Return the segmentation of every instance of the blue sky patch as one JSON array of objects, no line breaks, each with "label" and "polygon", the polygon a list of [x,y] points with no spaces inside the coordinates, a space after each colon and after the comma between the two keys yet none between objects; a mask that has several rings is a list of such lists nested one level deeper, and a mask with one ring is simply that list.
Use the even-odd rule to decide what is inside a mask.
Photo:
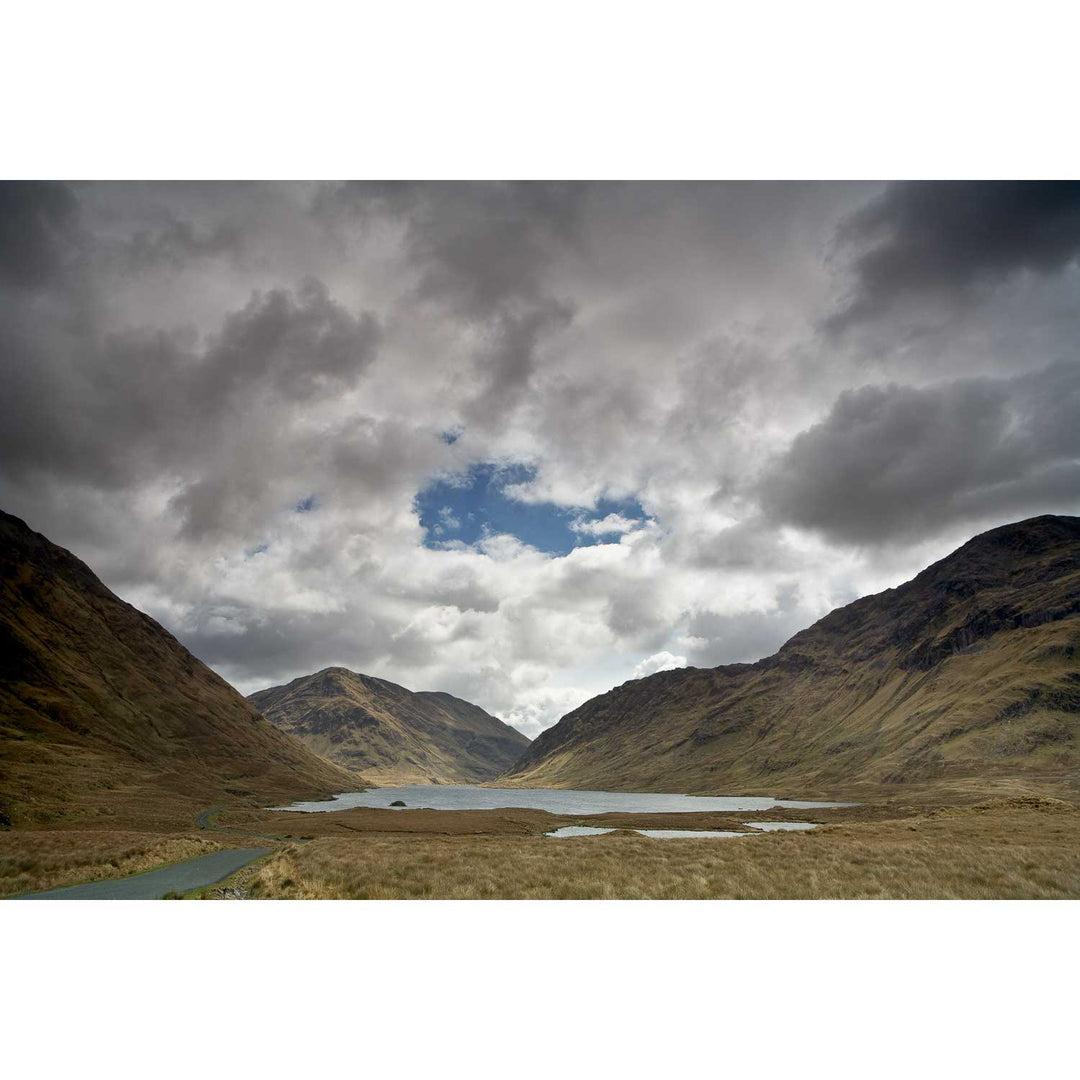
[{"label": "blue sky patch", "polygon": [[306,513],[312,511],[315,506],[315,495],[309,495],[297,503],[294,509],[296,513]]},{"label": "blue sky patch", "polygon": [[601,499],[593,509],[561,507],[552,503],[523,503],[505,495],[505,487],[530,482],[537,475],[534,468],[522,464],[502,465],[487,463],[473,466],[464,474],[439,479],[417,494],[414,504],[421,524],[426,529],[425,546],[438,549],[452,540],[474,545],[486,532],[509,534],[547,554],[563,556],[576,547],[617,541],[625,527],[617,518],[645,522],[647,516],[637,501]]}]

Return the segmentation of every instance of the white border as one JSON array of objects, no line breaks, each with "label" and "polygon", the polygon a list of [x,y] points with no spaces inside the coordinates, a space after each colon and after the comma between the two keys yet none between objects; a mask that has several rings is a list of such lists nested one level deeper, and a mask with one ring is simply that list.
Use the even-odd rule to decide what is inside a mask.
[{"label": "white border", "polygon": [[1079,173],[1074,118],[1075,24],[1069,5],[1043,0],[1014,4],[916,0],[902,4],[777,0],[767,4],[556,0],[541,5],[474,0],[379,3],[332,0],[192,0],[184,5],[56,0],[48,5],[8,5],[0,88],[6,109],[0,176],[90,178],[781,178],[1074,177]]},{"label": "white border", "polygon": [[733,1069],[779,1077],[1003,1077],[1056,1075],[1072,1050],[1075,1001],[1070,985],[1078,954],[1074,902],[577,902],[9,903],[0,909],[6,945],[0,1005],[6,1066],[12,1076],[178,1077],[204,1074],[278,1077],[344,1075],[526,1077],[731,1075]]}]

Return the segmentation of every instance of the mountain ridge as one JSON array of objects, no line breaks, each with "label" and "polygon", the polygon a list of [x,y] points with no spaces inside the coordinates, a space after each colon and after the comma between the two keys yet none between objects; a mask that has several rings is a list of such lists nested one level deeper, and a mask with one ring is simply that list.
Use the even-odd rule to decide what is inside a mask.
[{"label": "mountain ridge", "polygon": [[232,686],[206,666],[152,618],[113,594],[85,563],[15,517],[0,510],[0,812],[9,822],[42,823],[136,814],[141,820],[190,818],[190,810],[218,801],[264,806],[267,801],[330,794],[343,788],[349,775],[311,753],[260,716]]},{"label": "mountain ridge", "polygon": [[1080,659],[1080,518],[1046,515],[981,533],[904,584],[839,607],[789,639],[777,652],[754,663],[672,670],[625,683],[584,703],[539,736],[504,780],[509,783],[561,786],[611,786],[706,791],[731,783],[834,787],[853,783],[898,784],[1020,772],[1058,777],[1076,787]]},{"label": "mountain ridge", "polygon": [[380,784],[483,782],[494,779],[512,765],[530,743],[526,737],[472,703],[440,691],[414,692],[387,680],[338,667],[329,667],[279,686],[270,687],[249,695],[249,700],[272,722],[304,742],[315,752]]}]

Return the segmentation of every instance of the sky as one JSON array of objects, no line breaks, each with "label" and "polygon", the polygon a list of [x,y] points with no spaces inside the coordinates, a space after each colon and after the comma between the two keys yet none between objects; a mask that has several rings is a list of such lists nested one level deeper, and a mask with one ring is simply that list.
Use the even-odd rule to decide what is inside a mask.
[{"label": "sky", "polygon": [[1080,513],[1080,183],[124,183],[0,183],[0,506],[77,554],[120,596],[149,613],[245,694],[332,665],[470,699],[532,736],[596,693],[657,670],[759,659],[836,606],[902,582],[979,531],[1041,513]]}]

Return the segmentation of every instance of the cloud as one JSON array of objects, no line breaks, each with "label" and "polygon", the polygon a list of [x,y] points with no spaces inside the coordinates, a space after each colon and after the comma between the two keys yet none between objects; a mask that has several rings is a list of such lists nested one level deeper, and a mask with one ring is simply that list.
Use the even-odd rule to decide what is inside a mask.
[{"label": "cloud", "polygon": [[627,534],[643,526],[642,520],[628,518],[620,514],[613,512],[600,519],[587,520],[583,519],[578,519],[571,522],[570,527],[575,533],[596,537]]},{"label": "cloud", "polygon": [[639,679],[659,672],[672,670],[686,666],[687,661],[685,656],[677,656],[665,651],[661,651],[642,660],[635,667],[632,675],[632,679]]},{"label": "cloud", "polygon": [[174,269],[188,268],[192,261],[226,255],[237,258],[243,250],[243,233],[237,225],[226,223],[201,227],[189,221],[173,219],[163,227],[137,231],[126,244],[125,258],[130,271],[136,273],[164,266]]},{"label": "cloud", "polygon": [[882,194],[846,219],[836,234],[840,250],[853,252],[854,291],[843,308],[831,316],[828,325],[837,330],[887,314],[906,304],[956,301],[968,297],[977,286],[995,284],[1023,271],[1044,275],[1059,272],[1080,255],[1080,182],[983,181],[975,182],[927,182],[890,184]]},{"label": "cloud", "polygon": [[0,285],[20,290],[36,290],[54,281],[77,253],[78,201],[68,185],[54,182],[0,181]]},{"label": "cloud", "polygon": [[708,667],[732,663],[751,663],[775,653],[789,638],[815,621],[819,613],[791,601],[797,599],[798,586],[789,585],[778,588],[778,606],[761,611],[743,611],[733,614],[720,614],[709,611],[698,612],[688,621],[687,658],[691,666]]},{"label": "cloud", "polygon": [[[1080,510],[1075,474],[1077,281],[1063,252],[1031,261],[1022,283],[917,336],[884,313],[935,302],[872,269],[854,283],[883,305],[873,335],[823,332],[846,265],[827,254],[841,224],[882,201],[883,224],[844,232],[840,256],[915,250],[933,272],[910,274],[950,305],[1002,278],[989,265],[949,276],[927,230],[964,232],[940,203],[877,184],[76,184],[0,190],[20,212],[0,219],[0,504],[85,559],[114,590],[165,623],[191,649],[246,692],[336,663],[416,688],[452,691],[535,733],[589,697],[627,680],[645,657],[672,656],[700,666],[759,657],[840,602],[900,582],[982,526],[1036,512]],[[507,513],[484,519],[476,474],[496,463]],[[559,544],[543,531],[547,517],[559,520]]]},{"label": "cloud", "polygon": [[762,502],[776,520],[815,530],[838,543],[900,542],[960,521],[976,521],[991,513],[1002,517],[1073,505],[1080,491],[1080,364],[1068,362],[1009,379],[969,378],[923,388],[892,385],[870,386],[841,393],[826,418],[797,436],[761,483]]},{"label": "cloud", "polygon": [[256,292],[242,309],[228,315],[203,348],[192,348],[182,333],[138,330],[104,331],[93,325],[77,324],[67,332],[37,334],[36,349],[29,320],[9,323],[10,345],[0,360],[7,390],[5,423],[0,426],[0,448],[9,477],[27,479],[48,470],[112,491],[135,483],[168,483],[176,490],[170,502],[189,538],[226,531],[244,533],[258,508],[283,501],[291,506],[309,494],[315,478],[286,477],[281,467],[289,450],[282,438],[282,424],[295,428],[290,442],[312,444],[303,456],[347,453],[351,444],[347,431],[327,442],[325,430],[304,430],[304,411],[323,408],[354,386],[376,356],[380,328],[370,313],[353,314],[333,300],[322,283],[310,278],[296,288]]},{"label": "cloud", "polygon": [[451,507],[447,506],[443,506],[438,510],[439,523],[436,527],[435,531],[441,533],[447,530],[454,531],[460,528],[461,522],[459,518],[455,516]]}]

